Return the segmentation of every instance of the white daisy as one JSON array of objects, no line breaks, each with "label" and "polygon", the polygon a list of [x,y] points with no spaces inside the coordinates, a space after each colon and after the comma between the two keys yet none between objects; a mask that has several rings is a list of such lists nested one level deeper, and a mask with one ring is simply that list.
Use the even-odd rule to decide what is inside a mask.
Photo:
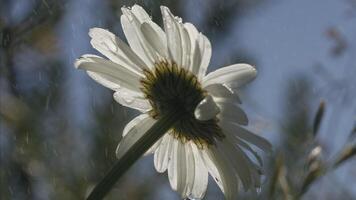
[{"label": "white daisy", "polygon": [[239,105],[240,101],[236,93],[236,89],[250,81],[256,76],[256,70],[248,64],[236,64],[221,68],[206,75],[207,68],[211,57],[211,45],[208,39],[190,23],[182,23],[181,19],[172,15],[167,7],[162,6],[161,10],[163,18],[164,30],[152,21],[149,15],[139,5],[135,5],[131,8],[122,8],[121,24],[129,46],[109,31],[99,28],[94,28],[89,31],[92,46],[109,59],[93,55],[84,55],[75,62],[76,67],[87,71],[89,76],[101,84],[115,91],[114,96],[115,100],[125,106],[138,110],[143,113],[127,124],[123,132],[123,137],[117,149],[117,157],[120,158],[132,144],[146,132],[162,115],[178,108],[184,111],[184,116],[160,139],[151,148],[148,153],[154,153],[154,164],[157,171],[162,173],[167,170],[171,187],[180,194],[182,198],[202,199],[206,191],[208,182],[208,174],[211,175],[224,194],[227,199],[235,199],[238,192],[240,181],[245,190],[249,189],[256,190],[260,186],[262,160],[251,145],[270,152],[271,146],[268,141],[242,127],[249,123],[246,115]]}]

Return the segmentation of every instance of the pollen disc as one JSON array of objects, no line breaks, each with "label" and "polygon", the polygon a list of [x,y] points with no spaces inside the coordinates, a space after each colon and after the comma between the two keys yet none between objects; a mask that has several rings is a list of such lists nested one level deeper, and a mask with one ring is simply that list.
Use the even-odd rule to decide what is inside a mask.
[{"label": "pollen disc", "polygon": [[202,87],[196,76],[191,72],[185,68],[179,67],[176,63],[163,60],[164,61],[157,62],[152,70],[145,70],[144,73],[145,77],[141,81],[141,89],[145,96],[149,101],[152,107],[149,113],[151,117],[158,119],[163,115],[173,112],[178,109],[183,111],[184,113],[183,117],[173,125],[171,133],[182,142],[186,142],[191,140],[195,142],[199,148],[203,148],[209,145],[214,144],[216,139],[220,139],[224,138],[221,128],[217,124],[218,120],[216,118],[204,121],[197,120],[194,115],[194,111],[199,102],[208,94]]}]

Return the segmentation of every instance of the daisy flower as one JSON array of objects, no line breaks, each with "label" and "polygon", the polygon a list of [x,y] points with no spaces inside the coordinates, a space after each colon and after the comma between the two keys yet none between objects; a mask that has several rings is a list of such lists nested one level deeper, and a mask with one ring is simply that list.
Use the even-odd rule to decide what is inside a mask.
[{"label": "daisy flower", "polygon": [[154,153],[154,165],[157,171],[161,173],[168,171],[168,176],[171,187],[180,194],[182,198],[202,199],[207,189],[209,173],[211,175],[227,199],[235,199],[239,188],[249,189],[255,191],[261,187],[262,161],[254,146],[266,152],[271,150],[271,146],[268,141],[244,128],[248,123],[248,118],[240,106],[240,100],[235,90],[255,78],[257,72],[255,68],[247,64],[234,64],[206,74],[211,56],[211,45],[207,37],[201,33],[190,23],[182,23],[182,19],[173,15],[167,7],[161,6],[164,29],[154,23],[142,7],[135,5],[131,8],[122,7],[121,24],[129,45],[109,31],[101,28],[92,28],[89,32],[92,46],[107,58],[94,55],[84,55],[75,62],[76,67],[87,71],[88,75],[100,84],[113,90],[115,100],[122,105],[138,110],[143,113],[127,124],[123,131],[123,137],[117,148],[116,154],[119,159],[125,154],[132,144],[145,134],[161,116],[177,110],[184,113],[174,124],[146,153]]}]

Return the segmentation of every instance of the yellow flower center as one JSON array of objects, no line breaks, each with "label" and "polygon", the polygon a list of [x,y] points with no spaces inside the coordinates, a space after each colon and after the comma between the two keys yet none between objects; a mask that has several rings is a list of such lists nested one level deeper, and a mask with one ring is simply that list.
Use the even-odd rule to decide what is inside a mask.
[{"label": "yellow flower center", "polygon": [[153,109],[149,113],[152,118],[157,119],[166,114],[173,112],[178,109],[183,111],[184,113],[183,117],[173,125],[171,133],[183,143],[191,140],[195,142],[199,148],[203,148],[209,145],[214,144],[216,139],[221,139],[225,137],[217,123],[218,121],[217,117],[206,121],[201,121],[195,118],[194,111],[199,102],[203,100],[207,93],[202,87],[196,76],[191,72],[185,68],[179,67],[176,63],[163,60],[164,61],[157,62],[152,70],[144,70],[145,77],[141,81],[141,89],[145,96],[149,101]]}]

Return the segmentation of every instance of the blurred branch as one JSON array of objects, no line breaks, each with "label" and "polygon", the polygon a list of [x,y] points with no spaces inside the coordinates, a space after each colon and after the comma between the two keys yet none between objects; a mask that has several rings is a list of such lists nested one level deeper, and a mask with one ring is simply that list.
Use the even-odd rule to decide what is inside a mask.
[{"label": "blurred branch", "polygon": [[319,105],[319,106],[318,110],[314,119],[313,130],[314,137],[316,136],[318,131],[324,114],[325,106],[325,102],[323,101],[321,101]]},{"label": "blurred branch", "polygon": [[354,156],[356,155],[356,144],[353,145],[345,147],[343,151],[341,152],[339,156],[336,160],[333,166],[333,168],[337,168],[338,167],[343,163],[350,159]]},{"label": "blurred branch", "polygon": [[48,21],[57,19],[61,10],[61,5],[56,1],[38,1],[34,9],[29,15],[25,17],[23,21],[17,24],[13,25],[7,25],[2,22],[0,29],[0,46],[1,70],[8,80],[11,93],[15,96],[20,95],[16,86],[16,71],[13,65],[13,53],[16,47],[23,39],[27,34],[36,28],[40,25]]},{"label": "blurred branch", "polygon": [[302,184],[301,191],[299,194],[299,196],[303,195],[309,188],[314,181],[315,181],[324,174],[325,174],[325,170],[323,168],[318,161],[317,163],[315,163],[310,167],[308,172]]},{"label": "blurred branch", "polygon": [[278,186],[280,186],[281,189],[284,197],[284,199],[291,199],[292,197],[290,187],[288,181],[286,177],[287,174],[286,167],[285,167],[282,155],[278,155],[276,161],[276,165],[274,169],[275,169],[271,178],[271,180],[268,191],[268,199],[273,199],[275,192]]},{"label": "blurred branch", "polygon": [[310,186],[317,180],[321,177],[332,171],[338,167],[343,163],[349,160],[354,156],[356,155],[356,144],[354,144],[344,148],[339,155],[335,160],[333,165],[328,167],[326,166],[322,166],[319,161],[315,163],[311,166],[309,171],[306,177],[303,182],[300,192],[298,196],[300,197],[307,192]]},{"label": "blurred branch", "polygon": [[344,53],[348,46],[347,47],[347,42],[345,37],[340,33],[340,31],[333,27],[332,27],[328,29],[326,33],[328,37],[334,41],[335,45],[332,49],[332,55],[337,57],[338,56],[342,55]]}]

